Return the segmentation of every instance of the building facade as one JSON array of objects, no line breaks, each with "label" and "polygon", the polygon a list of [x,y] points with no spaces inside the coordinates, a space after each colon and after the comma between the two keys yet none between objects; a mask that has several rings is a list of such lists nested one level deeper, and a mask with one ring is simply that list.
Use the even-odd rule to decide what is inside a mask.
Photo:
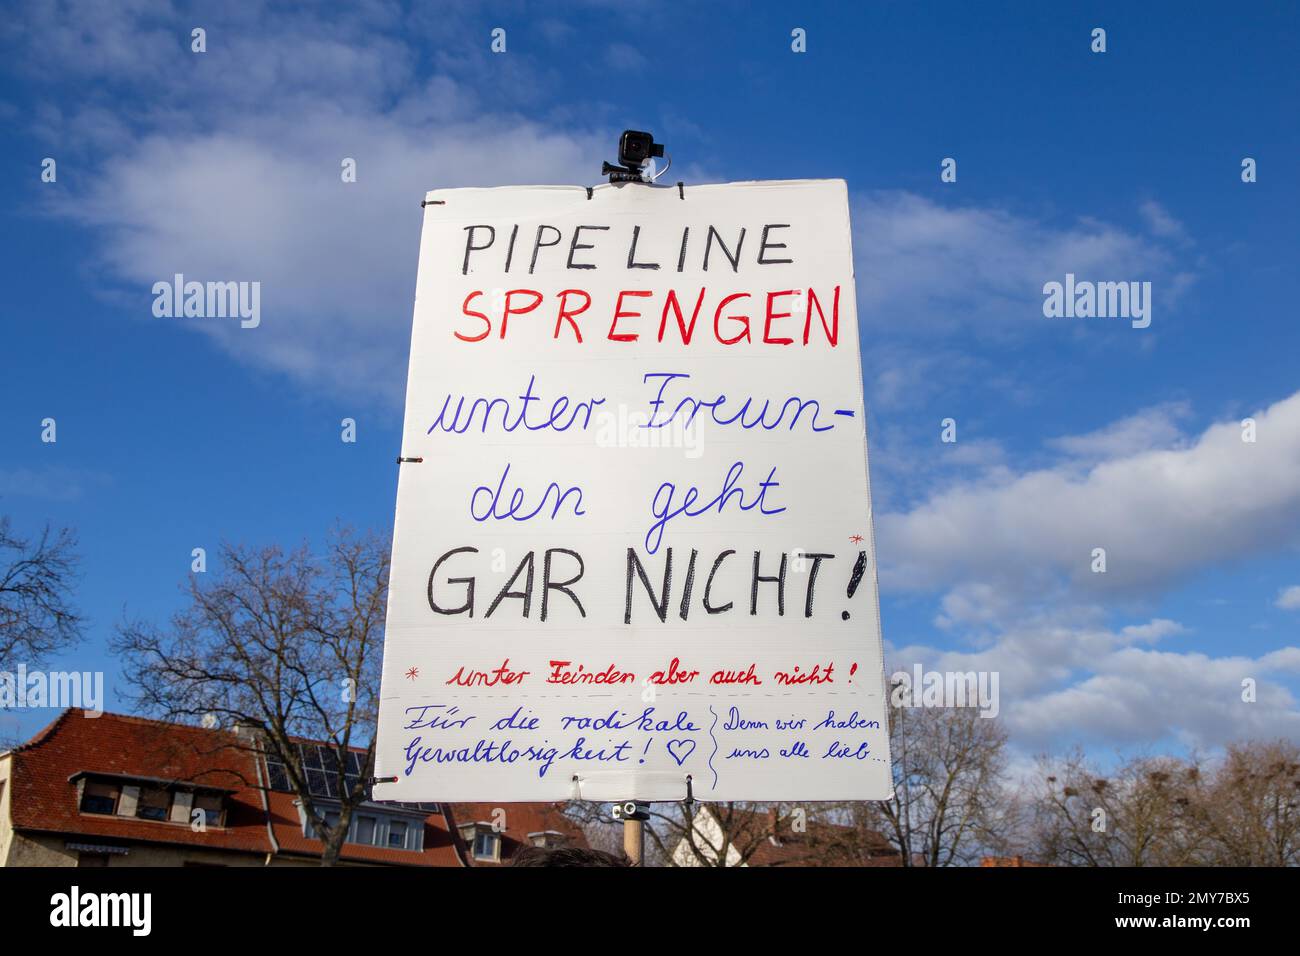
[{"label": "building facade", "polygon": [[[0,866],[319,866],[323,846],[311,826],[281,764],[237,733],[106,713],[97,715],[71,708],[24,745],[0,754]],[[547,804],[407,804],[372,801],[355,807],[339,862],[343,865],[471,867],[501,865],[526,846],[587,845],[582,830],[564,816],[560,807]],[[337,778],[332,751],[310,740],[295,741],[314,801],[330,820]],[[365,750],[349,752],[346,775],[353,779],[363,771]]]}]

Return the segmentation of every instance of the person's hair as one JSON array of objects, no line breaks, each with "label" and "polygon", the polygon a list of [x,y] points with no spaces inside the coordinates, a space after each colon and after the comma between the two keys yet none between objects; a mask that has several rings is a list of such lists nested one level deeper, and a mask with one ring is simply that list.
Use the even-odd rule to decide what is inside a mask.
[{"label": "person's hair", "polygon": [[510,860],[510,866],[543,867],[627,867],[633,865],[627,857],[589,848],[571,847],[548,848],[538,847],[528,847],[513,856]]}]

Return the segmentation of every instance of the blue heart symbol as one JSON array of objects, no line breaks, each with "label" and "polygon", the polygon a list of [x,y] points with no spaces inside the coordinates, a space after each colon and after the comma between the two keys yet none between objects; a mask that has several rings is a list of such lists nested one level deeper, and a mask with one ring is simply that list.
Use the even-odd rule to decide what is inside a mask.
[{"label": "blue heart symbol", "polygon": [[671,740],[667,742],[667,749],[670,755],[676,762],[678,766],[682,766],[684,762],[692,754],[696,746],[696,741],[689,739]]}]

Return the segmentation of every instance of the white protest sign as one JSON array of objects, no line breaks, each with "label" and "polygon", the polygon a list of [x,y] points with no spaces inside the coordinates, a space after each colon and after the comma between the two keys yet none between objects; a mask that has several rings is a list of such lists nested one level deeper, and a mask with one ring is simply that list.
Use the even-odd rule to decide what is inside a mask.
[{"label": "white protest sign", "polygon": [[378,800],[681,800],[688,787],[702,800],[884,799],[892,792],[847,191],[842,180],[740,183],[679,189],[647,186],[456,188],[429,193],[422,232],[402,454],[397,500],[376,762]]}]

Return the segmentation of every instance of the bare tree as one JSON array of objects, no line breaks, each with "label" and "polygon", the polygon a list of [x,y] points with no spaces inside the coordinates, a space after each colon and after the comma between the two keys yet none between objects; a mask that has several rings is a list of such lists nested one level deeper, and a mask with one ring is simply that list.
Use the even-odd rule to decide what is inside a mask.
[{"label": "bare tree", "polygon": [[34,663],[51,654],[78,642],[81,638],[84,619],[73,606],[72,594],[79,566],[76,533],[65,528],[53,533],[47,524],[38,540],[21,538],[12,531],[10,518],[4,515],[0,520],[0,662],[25,654]]},{"label": "bare tree", "polygon": [[[774,813],[779,817],[780,812],[776,805],[744,802],[719,802],[693,808],[690,813],[681,805],[669,804],[662,810],[651,810],[651,822],[657,826],[648,827],[659,853],[669,864],[718,868],[748,866],[764,842],[774,837]],[[680,861],[676,855],[679,848],[685,848],[685,861]]]},{"label": "bare tree", "polygon": [[1268,742],[1251,740],[1229,745],[1223,757],[1206,770],[1195,761],[1187,761],[1182,788],[1176,797],[1180,812],[1179,842],[1186,847],[1188,863],[1204,866],[1294,866],[1300,863],[1300,747],[1288,739]]},{"label": "bare tree", "polygon": [[1058,865],[1089,866],[1176,866],[1193,864],[1203,855],[1205,827],[1194,807],[1204,803],[1202,769],[1195,759],[1137,756],[1121,763],[1107,774],[1093,769],[1078,750],[1057,762],[1041,761],[1041,783],[1034,803],[1035,839],[1032,855],[1042,862]]},{"label": "bare tree", "polygon": [[1230,744],[1223,759],[1209,775],[1197,775],[1187,794],[1189,826],[1197,832],[1195,863],[1216,866],[1300,866],[1300,746],[1291,741]]},{"label": "bare tree", "polygon": [[[777,804],[730,802],[695,804],[689,812],[683,804],[671,802],[650,803],[650,818],[645,825],[645,866],[674,866],[723,867],[748,865],[762,843],[773,835],[771,813]],[[583,801],[567,804],[565,814],[584,829],[591,845],[602,849],[622,851],[622,824],[614,821],[608,803]],[[678,859],[679,848],[685,850],[685,863]],[[700,818],[700,813],[709,814],[714,825],[708,825],[708,818]]]},{"label": "bare tree", "polygon": [[902,865],[944,866],[970,864],[982,855],[1000,849],[1014,823],[1015,805],[1004,781],[1006,732],[994,718],[983,717],[972,707],[895,707],[890,708],[890,738],[894,793],[889,800],[858,805],[853,811],[858,831],[881,830],[902,855]]},{"label": "bare tree", "polygon": [[[189,603],[164,629],[141,621],[120,624],[113,646],[131,665],[126,675],[144,709],[170,719],[194,723],[210,716],[247,732],[253,748],[264,748],[279,759],[312,827],[323,841],[322,865],[337,862],[355,808],[369,798],[368,778],[373,774],[375,725],[390,549],[385,538],[335,530],[322,557],[303,546],[289,553],[278,547],[249,548],[223,545],[219,561],[221,570],[210,584],[201,583],[205,575],[192,575],[187,587]],[[298,743],[302,739],[321,742],[337,798],[332,800],[311,789]],[[353,746],[368,747],[361,776],[348,775],[348,753]]]}]

